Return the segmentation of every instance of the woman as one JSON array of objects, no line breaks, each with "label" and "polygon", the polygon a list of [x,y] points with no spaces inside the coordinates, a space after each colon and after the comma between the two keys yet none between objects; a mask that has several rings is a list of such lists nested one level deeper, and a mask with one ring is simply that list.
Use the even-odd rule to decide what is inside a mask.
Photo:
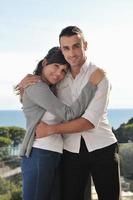
[{"label": "woman", "polygon": [[[99,80],[95,80],[97,77],[97,73],[92,75],[92,76],[82,91],[82,92],[78,99],[74,102],[72,106],[68,106],[59,101],[55,94],[55,85],[61,81],[65,76],[69,69],[69,65],[62,54],[60,48],[54,47],[49,51],[44,60],[40,61],[34,73],[36,75],[42,76],[40,82],[25,89],[22,99],[23,109],[26,117],[27,127],[27,131],[23,141],[21,150],[20,154],[22,157],[22,165],[23,187],[23,199],[26,200],[32,199],[33,200],[50,200],[55,176],[56,170],[59,164],[62,151],[63,147],[63,144],[61,135],[56,134],[48,136],[43,138],[35,139],[35,130],[36,126],[41,120],[47,123],[58,123],[65,120],[70,120],[79,117],[85,110],[95,93],[96,88],[96,84],[102,79],[104,73],[101,73]],[[54,92],[51,91],[54,89]]]}]

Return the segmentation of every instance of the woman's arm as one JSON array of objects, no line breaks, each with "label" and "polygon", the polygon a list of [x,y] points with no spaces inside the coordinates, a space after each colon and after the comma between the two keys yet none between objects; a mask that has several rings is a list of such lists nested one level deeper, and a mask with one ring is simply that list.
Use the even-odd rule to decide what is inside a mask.
[{"label": "woman's arm", "polygon": [[90,102],[94,95],[96,90],[96,86],[92,85],[89,81],[86,85],[82,91],[81,94],[77,100],[70,106],[68,106],[64,104],[55,96],[46,83],[40,82],[25,89],[25,93],[23,97],[23,101],[24,100],[24,96],[27,95],[29,99],[30,98],[32,102],[55,115],[57,115],[62,121],[66,121],[77,118],[77,117],[81,116],[87,107],[89,102]]},{"label": "woman's arm", "polygon": [[91,75],[90,80],[85,86],[82,90],[82,91],[78,99],[70,106],[68,106],[62,103],[51,91],[49,87],[46,83],[41,82],[31,86],[25,89],[25,92],[30,99],[36,104],[48,111],[56,115],[62,119],[62,120],[66,121],[74,119],[82,115],[89,103],[93,97],[95,93],[96,89],[96,85],[100,82],[104,75],[104,73],[103,71],[98,69]]}]

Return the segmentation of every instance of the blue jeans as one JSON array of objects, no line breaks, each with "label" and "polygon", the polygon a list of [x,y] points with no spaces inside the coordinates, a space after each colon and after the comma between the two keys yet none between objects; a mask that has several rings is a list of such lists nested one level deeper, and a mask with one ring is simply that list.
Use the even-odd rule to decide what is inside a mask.
[{"label": "blue jeans", "polygon": [[61,157],[61,154],[56,152],[35,148],[33,148],[31,154],[29,158],[25,157],[22,158],[21,164],[23,183],[23,200],[50,200],[51,198],[53,188],[55,183],[54,184],[57,168],[58,168]]}]

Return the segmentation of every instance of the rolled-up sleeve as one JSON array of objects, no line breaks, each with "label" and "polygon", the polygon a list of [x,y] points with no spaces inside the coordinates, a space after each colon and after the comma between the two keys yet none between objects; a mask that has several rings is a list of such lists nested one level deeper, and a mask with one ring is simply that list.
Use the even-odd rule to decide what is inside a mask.
[{"label": "rolled-up sleeve", "polygon": [[102,116],[104,112],[107,108],[108,104],[110,91],[111,89],[111,85],[107,77],[105,77],[99,84],[97,88],[97,90],[94,97],[93,98],[91,102],[87,108],[85,112],[82,116],[84,118],[91,122],[95,127],[97,127],[99,123],[100,119]]}]

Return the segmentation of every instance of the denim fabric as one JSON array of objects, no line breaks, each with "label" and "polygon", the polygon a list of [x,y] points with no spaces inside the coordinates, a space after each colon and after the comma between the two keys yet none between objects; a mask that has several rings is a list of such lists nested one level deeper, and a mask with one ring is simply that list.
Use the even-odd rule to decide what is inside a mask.
[{"label": "denim fabric", "polygon": [[23,200],[50,200],[51,198],[52,190],[53,190],[56,173],[56,172],[58,168],[61,157],[61,154],[59,153],[41,149],[36,148],[32,148],[32,151],[30,157],[23,157],[21,163],[22,174],[23,182]]}]

